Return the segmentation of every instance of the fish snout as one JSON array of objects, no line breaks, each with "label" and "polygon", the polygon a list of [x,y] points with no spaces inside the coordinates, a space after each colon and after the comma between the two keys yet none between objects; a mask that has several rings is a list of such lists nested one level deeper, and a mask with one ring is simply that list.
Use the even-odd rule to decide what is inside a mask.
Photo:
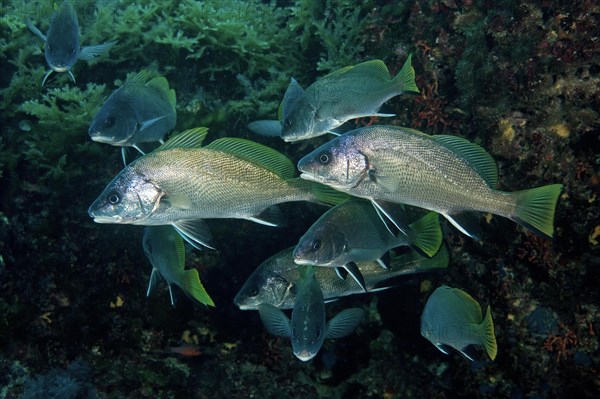
[{"label": "fish snout", "polygon": [[306,349],[304,349],[294,353],[297,358],[304,362],[308,361],[315,357],[316,353],[313,353]]}]

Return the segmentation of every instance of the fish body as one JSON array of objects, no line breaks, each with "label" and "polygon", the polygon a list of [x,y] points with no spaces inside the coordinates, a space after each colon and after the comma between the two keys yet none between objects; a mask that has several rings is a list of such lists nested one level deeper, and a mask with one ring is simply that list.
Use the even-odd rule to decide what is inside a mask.
[{"label": "fish body", "polygon": [[94,46],[80,47],[80,35],[78,19],[75,11],[71,4],[67,1],[63,1],[58,7],[53,14],[50,21],[48,30],[46,36],[39,31],[30,20],[26,20],[26,24],[33,33],[45,42],[44,53],[46,61],[51,68],[47,73],[43,79],[42,86],[53,71],[58,72],[67,72],[75,83],[75,79],[71,71],[78,59],[89,60],[94,58],[109,50],[117,41]]},{"label": "fish body", "polygon": [[364,314],[362,309],[355,308],[342,311],[327,323],[323,294],[311,266],[304,277],[302,277],[292,312],[291,321],[280,309],[268,304],[262,304],[258,306],[260,316],[266,328],[274,335],[290,337],[294,355],[303,361],[307,361],[315,357],[322,345],[325,339],[342,337],[351,333],[358,325]]},{"label": "fish body", "polygon": [[[409,56],[401,70],[393,80],[386,66],[381,60],[373,60],[340,69],[316,81],[305,90],[293,79],[285,93],[282,108],[281,137],[286,141],[291,142],[316,137],[327,133],[351,119],[369,116],[393,116],[393,114],[382,114],[378,112],[382,104],[391,98],[406,92],[419,93],[415,81],[415,73]],[[264,129],[269,132],[277,129]],[[259,131],[260,127],[255,130]]]},{"label": "fish body", "polygon": [[[260,304],[269,304],[281,309],[292,309],[294,305],[298,291],[300,279],[299,267],[294,262],[292,255],[294,248],[288,248],[265,260],[247,279],[235,297],[234,302],[241,310],[256,310]],[[387,280],[400,276],[447,268],[449,257],[447,250],[443,245],[437,254],[431,258],[423,257],[414,251],[398,256],[392,256],[388,269],[383,269],[376,261],[356,263],[364,278],[368,292],[372,292],[393,287],[393,283],[388,285]],[[353,278],[340,279],[333,268],[321,267],[315,267],[314,273],[322,290],[325,301],[332,301],[341,297],[365,292]]]},{"label": "fish body", "polygon": [[217,140],[205,147],[200,146],[207,132],[206,128],[198,128],[181,133],[168,141],[156,150],[137,159],[128,165],[119,173],[90,207],[88,213],[97,223],[130,224],[151,226],[172,224],[191,244],[210,246],[206,241],[207,227],[200,225],[201,219],[212,218],[241,218],[272,226],[282,225],[283,219],[276,204],[293,201],[320,201],[319,190],[328,188],[294,178],[295,169],[293,164],[287,157],[267,147],[246,140],[226,138]]},{"label": "fish body", "polygon": [[197,303],[214,306],[214,303],[204,288],[200,281],[198,271],[194,269],[185,270],[185,250],[183,240],[179,234],[170,226],[151,226],[144,228],[143,243],[144,253],[150,261],[152,265],[152,271],[147,292],[148,297],[156,286],[156,282],[158,275],[162,276],[165,280],[169,288],[171,303],[174,307],[175,303],[172,290],[172,285],[176,285],[192,300]]},{"label": "fish body", "polygon": [[[415,242],[426,248],[431,247],[429,256],[435,255],[442,241],[442,232],[435,214],[423,229],[417,229],[409,236],[402,233],[398,235],[393,235],[379,217],[375,209],[369,201],[352,199],[330,209],[318,219],[300,239],[293,253],[295,262],[299,264],[310,264],[320,266],[339,267],[351,262],[379,261],[390,249]],[[426,235],[428,241],[435,241],[431,245],[427,245],[419,243],[419,236]],[[429,235],[434,236],[431,240]]]},{"label": "fish body", "polygon": [[402,203],[424,208],[440,213],[462,232],[471,236],[478,236],[469,230],[479,223],[473,220],[472,212],[488,212],[508,218],[543,236],[552,237],[555,208],[562,186],[557,184],[516,192],[505,192],[496,189],[498,174],[496,163],[490,155],[477,145],[459,137],[443,135],[432,136],[411,129],[392,126],[370,126],[351,131],[319,147],[299,161],[298,166],[302,178],[322,183],[357,197],[369,199],[385,213],[379,202]]},{"label": "fish body", "polygon": [[122,147],[131,146],[143,153],[136,144],[163,140],[165,134],[174,129],[176,122],[176,98],[174,90],[169,88],[167,80],[163,77],[150,78],[148,71],[143,70],[127,79],[123,85],[112,93],[95,116],[89,128],[89,135],[93,141],[100,142]]},{"label": "fish body", "polygon": [[494,360],[497,353],[497,346],[490,308],[489,305],[483,317],[480,306],[470,295],[459,289],[442,286],[437,288],[429,298],[425,306],[421,319],[421,334],[444,353],[448,355],[448,347],[454,348],[470,360],[473,360],[473,356],[469,348],[470,344],[483,346],[489,357]]}]

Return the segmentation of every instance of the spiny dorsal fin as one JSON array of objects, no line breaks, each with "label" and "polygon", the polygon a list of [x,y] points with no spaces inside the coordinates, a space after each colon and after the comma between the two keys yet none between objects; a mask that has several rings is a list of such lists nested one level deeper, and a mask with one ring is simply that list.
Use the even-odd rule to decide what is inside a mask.
[{"label": "spiny dorsal fin", "polygon": [[134,75],[129,75],[126,79],[125,83],[141,84],[142,85],[146,84],[147,83],[152,73],[147,70],[144,69]]},{"label": "spiny dorsal fin", "polygon": [[208,132],[208,128],[204,127],[199,127],[184,131],[172,137],[155,151],[161,151],[174,148],[201,148],[201,145],[206,136]]},{"label": "spiny dorsal fin", "polygon": [[205,147],[206,149],[210,149],[225,152],[268,169],[276,173],[285,179],[293,178],[295,171],[295,167],[291,160],[281,153],[271,148],[249,140],[238,138],[225,137],[216,140]]},{"label": "spiny dorsal fin", "polygon": [[458,156],[462,158],[478,172],[491,189],[495,189],[498,181],[498,172],[497,165],[495,161],[488,152],[478,145],[460,137],[445,135],[436,135],[431,138],[454,152]]}]

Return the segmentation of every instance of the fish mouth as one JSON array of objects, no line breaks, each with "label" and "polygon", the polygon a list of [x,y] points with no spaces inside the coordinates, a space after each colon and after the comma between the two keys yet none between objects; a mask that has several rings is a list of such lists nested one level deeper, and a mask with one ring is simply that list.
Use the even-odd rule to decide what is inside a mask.
[{"label": "fish mouth", "polygon": [[58,65],[59,66],[55,65],[56,66],[52,66],[52,69],[56,72],[62,73],[65,72],[69,71],[70,68],[66,66]]},{"label": "fish mouth", "polygon": [[318,176],[304,172],[300,174],[300,178],[310,181],[312,181],[320,183],[324,183],[324,179],[318,177]]},{"label": "fish mouth", "polygon": [[304,259],[296,258],[294,258],[294,263],[298,265],[314,265],[316,264],[312,261]]},{"label": "fish mouth", "polygon": [[310,360],[315,357],[316,354],[314,354],[307,350],[302,350],[302,351],[295,353],[295,356],[302,361],[304,361],[305,362]]},{"label": "fish mouth", "polygon": [[88,211],[89,216],[93,218],[94,222],[102,224],[117,224],[122,223],[123,219],[121,216],[98,216],[94,215],[93,211],[89,210],[91,211]]}]

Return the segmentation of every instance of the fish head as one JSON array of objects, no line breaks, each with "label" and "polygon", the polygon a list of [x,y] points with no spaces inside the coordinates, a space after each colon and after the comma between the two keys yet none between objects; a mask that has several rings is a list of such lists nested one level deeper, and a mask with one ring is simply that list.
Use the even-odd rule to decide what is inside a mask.
[{"label": "fish head", "polygon": [[330,224],[324,223],[319,225],[315,224],[309,229],[305,235],[301,237],[293,253],[294,263],[299,264],[325,266],[329,266],[335,263],[343,254],[347,246],[347,241],[345,235]]},{"label": "fish head", "polygon": [[93,141],[105,143],[117,146],[125,145],[139,128],[137,121],[134,107],[132,101],[128,101],[128,96],[118,88],[106,101],[94,117],[88,132]]},{"label": "fish head", "polygon": [[301,173],[301,178],[318,182],[324,184],[341,191],[348,190],[356,186],[364,179],[368,177],[369,165],[369,161],[367,155],[362,152],[353,135],[344,134],[324,144],[302,158],[298,164],[298,168]]},{"label": "fish head", "polygon": [[293,142],[319,136],[326,133],[326,131],[322,132],[315,131],[315,119],[316,109],[308,104],[304,106],[299,104],[296,111],[284,117],[282,123],[281,138],[287,142]]},{"label": "fish head", "polygon": [[165,193],[161,188],[144,175],[138,172],[132,167],[134,162],[119,173],[94,202],[89,208],[88,213],[97,223],[128,224],[144,224],[147,219],[158,209],[161,199]]},{"label": "fish head", "polygon": [[294,303],[287,300],[290,295],[295,295],[295,285],[284,277],[274,272],[270,273],[266,270],[261,270],[260,266],[247,280],[234,298],[234,303],[242,310],[256,310],[259,304],[263,303],[272,305],[276,307],[282,307],[285,302]]},{"label": "fish head", "polygon": [[64,72],[69,71],[76,62],[80,53],[80,44],[78,20],[75,12],[72,6],[64,0],[52,16],[47,34],[44,52],[47,63],[55,72]]}]

